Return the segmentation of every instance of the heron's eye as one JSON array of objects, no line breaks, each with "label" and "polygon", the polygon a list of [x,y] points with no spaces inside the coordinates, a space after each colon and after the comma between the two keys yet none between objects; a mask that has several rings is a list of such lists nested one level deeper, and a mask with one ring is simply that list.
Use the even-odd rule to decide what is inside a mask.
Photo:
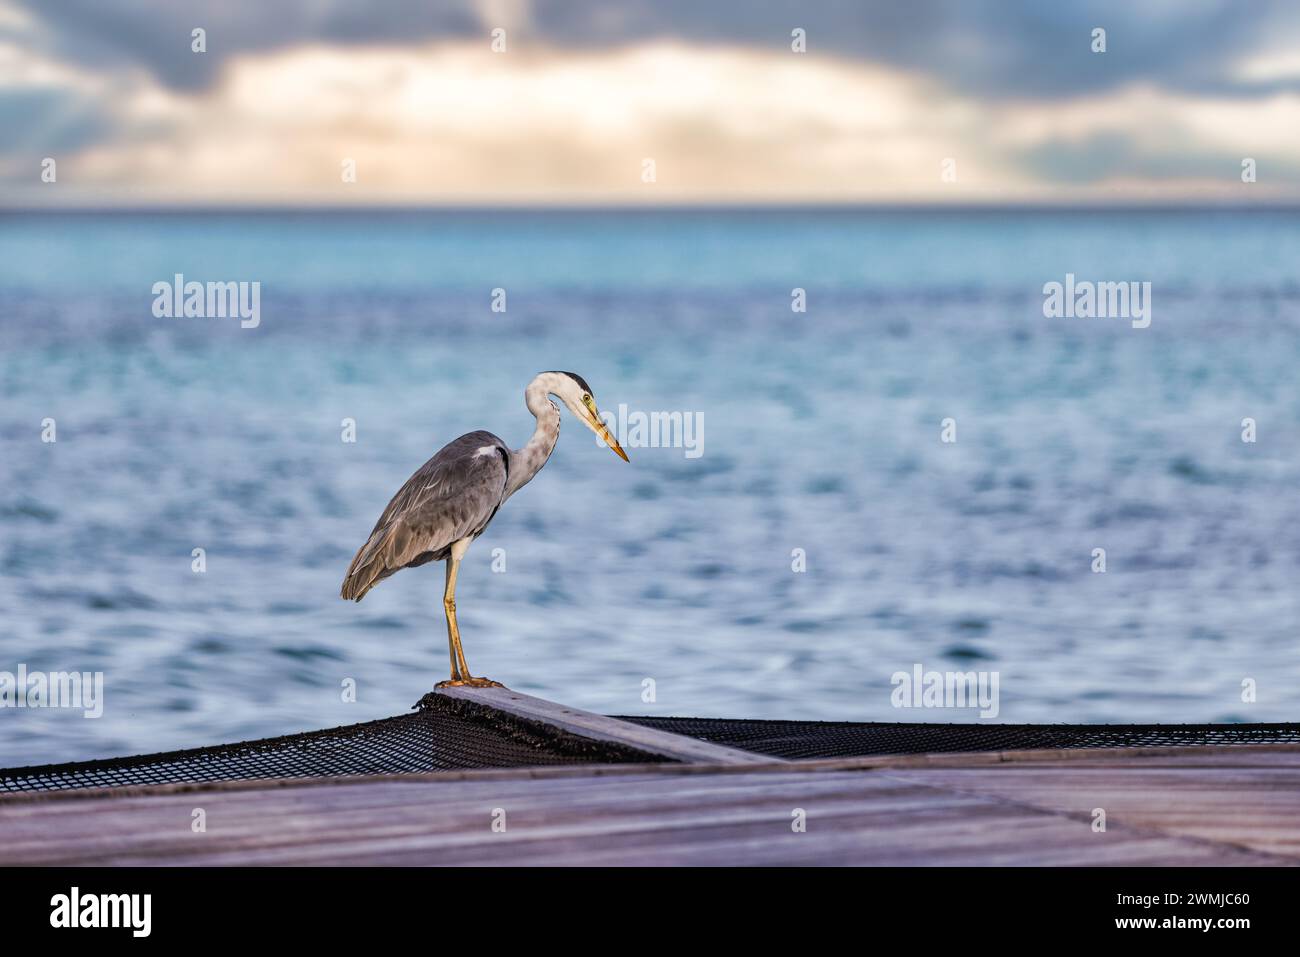
[{"label": "heron's eye", "polygon": [[584,403],[591,404],[592,400],[592,396],[589,394],[584,394],[582,398]]}]

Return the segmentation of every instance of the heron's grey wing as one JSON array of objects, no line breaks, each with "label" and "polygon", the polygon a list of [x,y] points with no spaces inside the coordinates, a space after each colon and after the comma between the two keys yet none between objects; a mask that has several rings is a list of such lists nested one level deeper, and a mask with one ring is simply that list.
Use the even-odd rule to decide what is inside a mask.
[{"label": "heron's grey wing", "polygon": [[461,436],[438,452],[407,481],[384,510],[365,545],[359,549],[348,570],[341,591],[342,597],[358,601],[379,581],[402,568],[443,558],[452,543],[481,533],[501,503],[508,475],[509,451],[502,441],[490,433],[480,431]]}]

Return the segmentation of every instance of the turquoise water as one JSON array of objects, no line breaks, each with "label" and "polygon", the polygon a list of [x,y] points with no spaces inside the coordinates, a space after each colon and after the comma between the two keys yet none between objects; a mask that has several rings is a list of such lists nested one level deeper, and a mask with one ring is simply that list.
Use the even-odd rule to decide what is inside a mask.
[{"label": "turquoise water", "polygon": [[[1300,716],[1296,581],[1300,327],[1300,216],[1291,213],[786,212],[8,215],[0,223],[0,669],[103,671],[106,711],[97,721],[68,710],[0,710],[0,766],[183,747],[353,722],[402,712],[446,672],[440,567],[402,571],[355,606],[336,597],[345,566],[393,491],[447,439],[482,427],[519,446],[532,431],[521,390],[537,370],[572,369],[588,379],[602,407],[690,412],[704,421],[703,455],[689,459],[680,448],[633,448],[626,466],[569,421],[548,468],[504,508],[467,557],[457,598],[471,666],[516,688],[601,712],[967,722],[973,711],[894,709],[890,676],[919,662],[927,669],[999,672],[1001,721],[1274,721]],[[1152,282],[1153,321],[1044,319],[1042,286],[1070,273],[1084,280]],[[261,281],[261,321],[154,318],[152,285],[179,272],[189,280]],[[806,289],[808,312],[791,312],[792,288]],[[1240,441],[1244,417],[1256,420],[1258,442]],[[341,442],[342,419],[357,421],[357,442]],[[944,418],[956,420],[957,442],[939,441]],[[207,572],[191,571],[193,548],[207,550]],[[506,289],[507,312],[491,311],[492,289]],[[1107,573],[1091,572],[1096,547],[1107,549]],[[44,418],[57,421],[57,442],[40,441]],[[1258,701],[1242,702],[1242,679],[1257,682]],[[793,550],[806,553],[807,572],[791,572]]]}]

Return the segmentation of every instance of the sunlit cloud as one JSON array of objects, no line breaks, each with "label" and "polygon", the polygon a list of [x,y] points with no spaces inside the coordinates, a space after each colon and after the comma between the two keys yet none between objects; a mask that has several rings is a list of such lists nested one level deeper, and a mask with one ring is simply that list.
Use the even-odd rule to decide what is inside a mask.
[{"label": "sunlit cloud", "polygon": [[[443,44],[414,48],[348,49],[318,46],[236,59],[212,89],[193,93],[165,89],[140,77],[118,89],[115,108],[120,134],[67,159],[68,180],[165,199],[204,195],[252,201],[287,197],[313,201],[370,202],[391,199],[450,202],[637,201],[875,196],[903,189],[923,194],[933,185],[953,134],[978,121],[972,107],[952,102],[937,110],[928,82],[867,65],[753,51],[660,44],[603,52],[530,51],[497,56],[481,44]],[[341,163],[356,161],[358,183],[342,183]],[[655,183],[641,181],[645,159],[655,161]]]}]

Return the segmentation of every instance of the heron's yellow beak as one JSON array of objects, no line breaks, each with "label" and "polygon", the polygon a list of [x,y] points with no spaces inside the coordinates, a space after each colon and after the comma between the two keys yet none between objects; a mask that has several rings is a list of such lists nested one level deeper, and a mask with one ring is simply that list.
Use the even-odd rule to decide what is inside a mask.
[{"label": "heron's yellow beak", "polygon": [[627,455],[617,440],[600,419],[593,403],[590,407],[591,417],[587,424],[616,454],[626,462],[630,461]]}]

